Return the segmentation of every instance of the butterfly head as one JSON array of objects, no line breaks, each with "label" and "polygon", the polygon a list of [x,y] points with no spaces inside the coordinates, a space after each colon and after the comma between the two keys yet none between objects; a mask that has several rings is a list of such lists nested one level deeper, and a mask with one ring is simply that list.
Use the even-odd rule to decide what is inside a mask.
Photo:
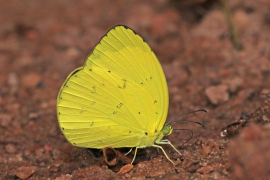
[{"label": "butterfly head", "polygon": [[171,125],[166,123],[165,123],[163,128],[162,131],[165,136],[170,135],[172,133],[173,129]]}]

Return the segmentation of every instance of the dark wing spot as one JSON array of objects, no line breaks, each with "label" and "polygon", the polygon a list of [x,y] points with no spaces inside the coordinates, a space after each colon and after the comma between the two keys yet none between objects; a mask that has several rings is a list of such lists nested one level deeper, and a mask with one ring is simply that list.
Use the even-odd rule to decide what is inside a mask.
[{"label": "dark wing spot", "polygon": [[72,143],[75,145],[76,145],[76,143]]},{"label": "dark wing spot", "polygon": [[58,114],[60,115],[60,111]]},{"label": "dark wing spot", "polygon": [[148,134],[148,132],[145,132],[146,137]]},{"label": "dark wing spot", "polygon": [[143,84],[142,81],[141,84]]},{"label": "dark wing spot", "polygon": [[107,71],[110,73],[112,71]]},{"label": "dark wing spot", "polygon": [[92,69],[89,69],[89,71],[92,71]]},{"label": "dark wing spot", "polygon": [[92,87],[91,93],[96,93],[96,88],[97,87],[93,86]]},{"label": "dark wing spot", "polygon": [[155,134],[157,131],[157,129],[155,129]]},{"label": "dark wing spot", "polygon": [[62,130],[64,130],[64,127],[62,127]]},{"label": "dark wing spot", "polygon": [[131,131],[128,132],[131,133]]},{"label": "dark wing spot", "polygon": [[141,112],[137,113],[140,114],[140,113]]},{"label": "dark wing spot", "polygon": [[123,104],[124,103],[119,103],[121,104],[117,105],[118,110]]},{"label": "dark wing spot", "polygon": [[125,89],[126,88],[126,84],[127,80],[126,79],[122,79],[123,83],[123,86],[118,85],[118,88]]},{"label": "dark wing spot", "polygon": [[156,99],[154,102],[155,103],[157,103]]},{"label": "dark wing spot", "polygon": [[157,111],[156,114],[158,114]]}]

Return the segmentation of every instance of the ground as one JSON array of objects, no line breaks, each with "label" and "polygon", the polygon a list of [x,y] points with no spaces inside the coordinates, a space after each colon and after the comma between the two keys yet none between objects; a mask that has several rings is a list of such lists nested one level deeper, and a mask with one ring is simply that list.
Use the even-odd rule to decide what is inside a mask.
[{"label": "ground", "polygon": [[[230,12],[242,49],[237,49],[232,42],[232,38],[223,8],[218,1],[206,0],[177,1],[159,0],[154,3],[149,1],[115,1],[103,0],[57,1],[53,0],[43,1],[1,1],[0,1],[0,170],[0,179],[158,179],[269,179],[269,147],[270,127],[261,123],[251,124],[241,129],[239,135],[228,138],[221,138],[222,129],[242,118],[247,120],[252,113],[259,114],[261,118],[269,120],[269,98],[266,94],[270,92],[270,2],[266,0],[227,0],[226,4]],[[182,118],[203,123],[205,128],[190,123],[175,123],[172,127],[190,129],[194,132],[193,138],[183,145],[184,141],[190,137],[190,131],[174,131],[168,138],[183,155],[178,155],[170,146],[163,146],[170,158],[177,163],[174,167],[162,154],[153,147],[140,151],[131,171],[122,175],[118,171],[124,164],[120,162],[113,166],[108,166],[102,160],[102,156],[93,156],[100,151],[91,151],[73,146],[66,141],[59,128],[56,113],[56,99],[58,91],[68,74],[76,68],[82,66],[87,56],[105,33],[111,28],[119,24],[129,26],[144,38],[156,54],[163,67],[167,78],[170,98],[168,120],[184,113],[199,109],[206,109],[208,113],[197,113]],[[258,108],[265,109],[262,114],[258,113]]]}]

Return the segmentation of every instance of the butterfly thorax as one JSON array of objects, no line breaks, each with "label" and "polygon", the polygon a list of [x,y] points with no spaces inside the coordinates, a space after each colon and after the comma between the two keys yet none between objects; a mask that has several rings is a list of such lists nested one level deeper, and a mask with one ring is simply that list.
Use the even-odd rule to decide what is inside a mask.
[{"label": "butterfly thorax", "polygon": [[143,136],[145,137],[143,137],[141,142],[139,146],[137,147],[145,148],[143,147],[148,147],[153,145],[157,139],[162,139],[164,135],[161,131],[159,134],[155,133],[156,134],[148,134]]}]

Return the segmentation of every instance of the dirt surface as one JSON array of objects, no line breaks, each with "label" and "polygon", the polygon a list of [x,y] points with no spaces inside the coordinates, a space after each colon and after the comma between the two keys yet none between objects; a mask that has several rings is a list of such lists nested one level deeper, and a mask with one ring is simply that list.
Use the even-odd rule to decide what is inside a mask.
[{"label": "dirt surface", "polygon": [[[6,1],[0,0],[0,148],[0,179],[158,179],[270,179],[270,166],[269,143],[270,131],[269,124],[263,125],[258,120],[257,124],[245,125],[238,136],[230,138],[220,138],[222,129],[242,118],[247,118],[263,105],[263,112],[257,116],[267,121],[270,117],[268,98],[262,93],[270,93],[270,0],[228,0],[227,4],[243,47],[241,51],[236,50],[232,43],[227,21],[219,4],[215,1],[198,0],[172,1],[160,0],[153,3],[146,1],[97,0],[63,1],[48,0],[44,1]],[[193,130],[194,136],[190,141],[182,146],[183,142],[191,136],[189,131],[174,131],[168,138],[184,156],[179,156],[170,146],[163,146],[170,158],[176,162],[175,166],[168,161],[162,153],[153,148],[139,151],[133,167],[125,165],[120,174],[119,170],[126,163],[120,162],[113,166],[107,166],[102,159],[98,151],[91,151],[73,146],[66,141],[59,128],[56,113],[56,100],[57,94],[67,75],[76,68],[82,66],[87,56],[105,33],[111,28],[120,23],[133,29],[145,39],[156,54],[164,69],[168,82],[170,97],[168,120],[193,110],[206,109],[208,113],[197,113],[182,118],[203,123],[205,130],[196,124],[182,123],[173,124],[173,128],[184,128]],[[132,157],[132,152],[128,157]]]}]

